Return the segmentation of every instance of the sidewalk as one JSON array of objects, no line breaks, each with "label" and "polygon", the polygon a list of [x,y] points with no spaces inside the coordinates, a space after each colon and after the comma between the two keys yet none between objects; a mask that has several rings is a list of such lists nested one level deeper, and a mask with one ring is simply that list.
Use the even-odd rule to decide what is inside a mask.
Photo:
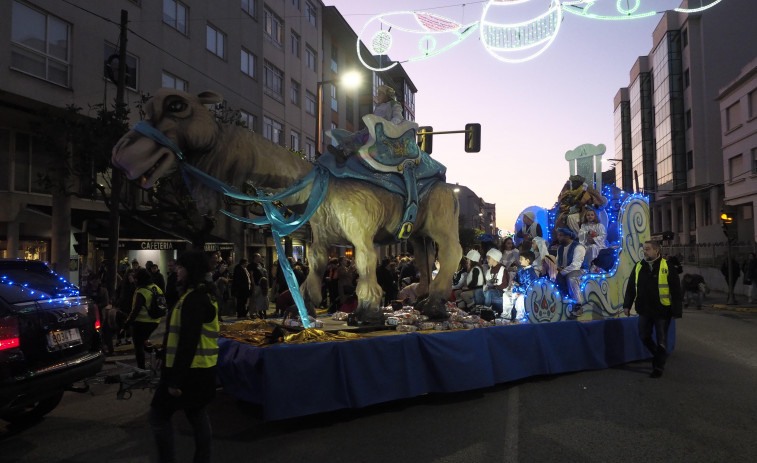
[{"label": "sidewalk", "polygon": [[[727,293],[716,291],[712,291],[704,297],[703,308],[708,308],[742,312],[757,313],[757,302],[749,303],[748,304],[746,296],[740,295],[735,296],[736,304],[727,304]],[[693,307],[689,307],[690,310]]]}]

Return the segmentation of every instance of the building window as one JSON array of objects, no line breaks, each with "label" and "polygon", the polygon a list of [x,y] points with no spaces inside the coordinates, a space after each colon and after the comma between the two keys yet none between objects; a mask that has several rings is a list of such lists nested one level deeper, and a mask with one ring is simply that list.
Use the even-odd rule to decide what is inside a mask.
[{"label": "building window", "polygon": [[346,120],[352,123],[354,123],[354,100],[348,96],[347,98],[346,96],[345,110]]},{"label": "building window", "polygon": [[306,45],[305,50],[306,59],[306,63],[307,67],[313,71],[316,71],[316,52],[308,45]]},{"label": "building window", "polygon": [[300,134],[294,131],[290,131],[290,148],[295,151],[300,151]]},{"label": "building window", "polygon": [[265,138],[276,144],[282,145],[282,139],[283,127],[281,123],[270,118],[264,116],[264,123],[263,134]]},{"label": "building window", "polygon": [[306,14],[307,20],[312,24],[310,25],[316,26],[316,16],[317,12],[316,8],[310,1],[306,1]]},{"label": "building window", "polygon": [[290,97],[291,103],[292,103],[298,106],[300,105],[300,84],[292,79],[290,87]]},{"label": "building window", "polygon": [[290,46],[291,44],[291,53],[295,56],[299,58],[300,56],[300,36],[296,33],[293,31],[291,31]]},{"label": "building window", "polygon": [[305,103],[305,107],[306,113],[311,115],[315,115],[316,111],[316,96],[312,93],[306,90]]},{"label": "building window", "polygon": [[255,131],[256,127],[256,123],[257,119],[255,115],[249,113],[244,111],[240,111],[240,122],[242,122],[246,128],[251,131]]},{"label": "building window", "polygon": [[688,88],[690,85],[690,74],[689,69],[685,69],[684,72],[684,88]]},{"label": "building window", "polygon": [[254,79],[256,78],[256,56],[245,49],[241,49],[241,72],[245,74]]},{"label": "building window", "polygon": [[[118,52],[115,47],[107,44],[104,45],[104,64],[105,62],[104,73],[105,77],[117,84],[119,63],[118,56]],[[126,61],[126,87],[133,90],[137,90],[138,60],[134,55],[127,54]]]},{"label": "building window", "polygon": [[162,87],[167,88],[171,88],[183,91],[188,91],[188,82],[171,74],[164,71],[162,74]]},{"label": "building window", "polygon": [[751,119],[757,117],[757,90],[754,90],[749,93],[747,97],[748,109],[748,118]]},{"label": "building window", "polygon": [[338,49],[332,45],[331,48],[331,69],[334,73],[338,73],[338,64],[337,59]]},{"label": "building window", "polygon": [[241,0],[241,6],[242,10],[246,12],[249,15],[254,18],[256,17],[256,5],[257,1],[255,0]]},{"label": "building window", "polygon": [[736,128],[741,125],[741,117],[740,102],[738,101],[727,108],[726,109],[726,131],[730,131]]},{"label": "building window", "polygon": [[688,151],[686,154],[687,166],[687,170],[689,170],[693,169],[694,165],[693,155],[693,151]]},{"label": "building window", "polygon": [[751,158],[752,162],[751,173],[753,174],[757,174],[757,148],[752,148],[751,151]]},{"label": "building window", "polygon": [[305,154],[307,159],[311,160],[315,160],[315,141],[309,138],[306,138],[305,147]]},{"label": "building window", "polygon": [[265,65],[264,86],[267,94],[282,102],[283,100],[283,72],[271,63],[266,60]]},{"label": "building window", "polygon": [[18,2],[13,2],[12,9],[11,42],[11,68],[18,70],[68,88],[70,82],[69,69],[70,25],[54,16],[48,15]]},{"label": "building window", "polygon": [[338,111],[337,89],[336,85],[332,83],[331,88],[331,107],[333,111]]},{"label": "building window", "polygon": [[267,8],[265,10],[265,28],[266,36],[276,44],[280,46],[282,45],[283,35],[283,23],[281,19],[274,13]]},{"label": "building window", "polygon": [[728,162],[729,168],[729,180],[731,181],[735,180],[744,173],[743,170],[743,158],[742,154],[738,154],[738,155],[731,157]]},{"label": "building window", "polygon": [[686,128],[689,129],[691,128],[692,124],[692,120],[691,109],[685,111],[685,120]]},{"label": "building window", "polygon": [[685,27],[682,31],[681,36],[682,34],[682,40],[683,46],[684,48],[688,46],[688,29],[686,28]]},{"label": "building window", "polygon": [[173,0],[163,0],[163,22],[185,35],[187,34],[187,7],[180,2]]},{"label": "building window", "polygon": [[225,58],[225,44],[226,38],[224,33],[209,24],[208,24],[206,29],[207,33],[206,40],[206,49],[219,57],[223,59]]},{"label": "building window", "polygon": [[291,4],[298,10],[300,10],[300,0],[291,0]]}]

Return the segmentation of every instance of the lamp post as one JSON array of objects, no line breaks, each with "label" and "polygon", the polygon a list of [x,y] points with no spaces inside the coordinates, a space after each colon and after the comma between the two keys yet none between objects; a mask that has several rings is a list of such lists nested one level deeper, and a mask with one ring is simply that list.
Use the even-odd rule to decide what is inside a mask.
[{"label": "lamp post", "polygon": [[322,112],[323,90],[323,86],[327,84],[333,84],[338,83],[349,89],[358,87],[361,80],[360,74],[356,71],[350,71],[343,74],[341,78],[337,80],[333,79],[329,80],[319,81],[317,83],[316,119],[316,150],[318,154],[320,154],[322,143],[322,127],[323,123]]}]

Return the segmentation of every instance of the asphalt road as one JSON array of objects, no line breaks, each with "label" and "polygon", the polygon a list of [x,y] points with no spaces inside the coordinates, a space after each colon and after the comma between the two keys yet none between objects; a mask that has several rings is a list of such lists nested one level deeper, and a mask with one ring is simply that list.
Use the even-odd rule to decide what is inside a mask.
[{"label": "asphalt road", "polygon": [[[214,433],[214,461],[321,462],[751,462],[757,461],[757,314],[713,309],[686,310],[678,325],[676,348],[661,379],[649,379],[649,362],[637,362],[617,368],[535,378],[464,393],[426,396],[379,405],[360,410],[349,410],[278,422],[262,422],[259,409],[220,392],[210,410]],[[117,385],[94,385],[91,394],[66,393],[61,405],[42,421],[23,430],[0,425],[0,462],[135,462],[156,461],[146,416],[151,394],[146,390],[136,390],[130,400],[116,400]],[[190,428],[183,416],[175,416],[178,461],[190,461],[193,447]],[[307,383],[318,378],[303,380],[303,394],[307,394]]]}]

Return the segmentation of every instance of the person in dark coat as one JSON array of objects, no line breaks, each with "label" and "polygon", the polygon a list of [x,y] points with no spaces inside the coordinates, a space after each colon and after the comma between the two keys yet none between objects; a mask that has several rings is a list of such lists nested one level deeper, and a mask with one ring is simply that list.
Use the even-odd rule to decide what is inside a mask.
[{"label": "person in dark coat", "polygon": [[214,399],[216,388],[217,340],[219,327],[218,318],[218,298],[216,286],[203,280],[210,269],[207,256],[202,251],[192,251],[182,255],[177,262],[177,280],[185,291],[180,299],[167,315],[169,321],[164,340],[166,351],[160,381],[150,406],[149,419],[161,462],[175,462],[172,416],[177,410],[183,410],[193,430],[195,445],[194,462],[211,462],[212,429],[206,406]]},{"label": "person in dark coat", "polygon": [[[682,297],[679,277],[675,268],[668,266],[667,261],[661,257],[659,243],[655,241],[646,241],[643,246],[644,259],[637,264],[630,276],[627,286],[623,306],[626,316],[630,315],[631,307],[635,305],[635,309],[638,314],[638,327],[639,335],[643,343],[653,355],[652,365],[653,370],[649,377],[656,378],[662,376],[667,357],[667,346],[668,330],[672,316],[679,319],[682,315]],[[653,328],[656,333],[657,343],[652,339]]]},{"label": "person in dark coat", "polygon": [[389,305],[390,302],[397,299],[398,289],[396,267],[396,262],[388,258],[383,258],[377,269],[377,282],[384,292],[384,297],[383,301],[385,306]]},{"label": "person in dark coat", "polygon": [[250,274],[246,267],[248,262],[244,257],[236,266],[233,272],[231,292],[236,299],[236,310],[238,319],[246,317],[248,311],[247,304],[249,297],[251,293],[252,285]]},{"label": "person in dark coat", "polygon": [[706,292],[706,285],[703,277],[698,274],[684,274],[682,280],[682,289],[684,293],[684,307],[688,307],[692,299],[695,301],[697,310],[701,310],[704,296]]}]

